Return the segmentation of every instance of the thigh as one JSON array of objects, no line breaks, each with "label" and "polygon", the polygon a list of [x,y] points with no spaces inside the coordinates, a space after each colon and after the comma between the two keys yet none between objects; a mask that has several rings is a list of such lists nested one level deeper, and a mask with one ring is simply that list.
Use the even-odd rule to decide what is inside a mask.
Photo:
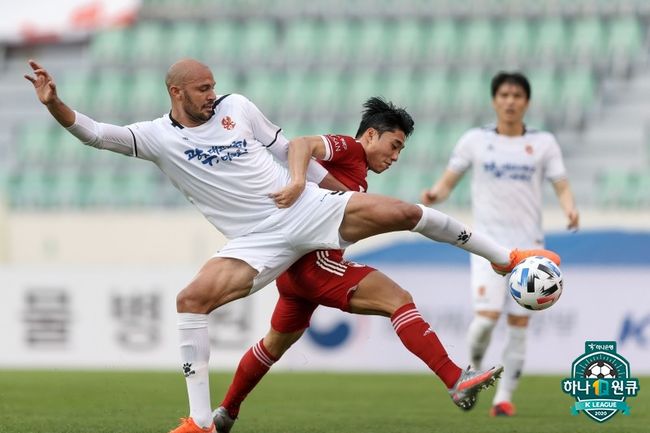
[{"label": "thigh", "polygon": [[235,259],[245,262],[256,271],[250,286],[249,293],[253,293],[269,284],[297,260],[301,254],[289,241],[281,230],[270,231],[254,232],[228,242],[220,251],[215,254],[213,258],[226,258]]},{"label": "thigh", "polygon": [[309,327],[311,317],[318,304],[292,294],[293,290],[286,290],[289,284],[282,274],[276,282],[280,295],[272,315],[271,322],[272,329],[280,333],[292,333],[303,330]]},{"label": "thigh", "polygon": [[415,227],[422,215],[422,211],[418,206],[396,199],[379,195],[362,193],[354,193],[350,199],[345,210],[345,215],[342,221],[340,231],[342,238],[351,243],[374,235],[393,231],[410,230]]},{"label": "thigh", "polygon": [[177,296],[177,312],[208,313],[222,305],[248,295],[253,284],[257,271],[246,262],[238,259],[220,257],[208,260],[189,284]]}]

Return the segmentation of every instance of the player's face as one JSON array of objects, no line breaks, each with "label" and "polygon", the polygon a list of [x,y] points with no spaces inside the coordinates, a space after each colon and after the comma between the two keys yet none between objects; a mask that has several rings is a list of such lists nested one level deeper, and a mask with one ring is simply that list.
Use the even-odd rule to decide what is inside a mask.
[{"label": "player's face", "polygon": [[404,132],[400,130],[390,131],[385,132],[380,135],[376,130],[371,129],[367,147],[366,148],[366,155],[369,169],[376,173],[380,173],[388,169],[393,163],[397,161],[400,153],[404,146],[406,138]]},{"label": "player's face", "polygon": [[183,95],[182,105],[183,109],[187,115],[198,123],[202,123],[208,121],[212,116],[214,112],[213,107],[216,97],[214,90],[215,83],[211,71],[207,70],[199,74],[196,78],[186,83],[182,88],[182,97]]},{"label": "player's face", "polygon": [[519,123],[523,122],[523,118],[528,107],[528,100],[524,89],[518,85],[510,83],[503,83],[498,89],[493,99],[493,106],[499,120],[508,123]]}]

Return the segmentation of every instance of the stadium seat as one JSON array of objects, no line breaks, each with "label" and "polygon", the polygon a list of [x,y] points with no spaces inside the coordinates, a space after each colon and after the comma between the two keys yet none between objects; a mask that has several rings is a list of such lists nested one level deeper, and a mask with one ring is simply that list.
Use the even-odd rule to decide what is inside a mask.
[{"label": "stadium seat", "polygon": [[623,75],[629,73],[631,65],[638,61],[639,57],[643,52],[643,31],[637,19],[633,17],[627,17],[614,20],[609,27],[609,34],[607,46],[607,50],[612,72],[617,75]]},{"label": "stadium seat", "polygon": [[531,34],[531,23],[523,19],[517,19],[515,20],[506,20],[503,24],[500,32],[497,37],[497,45],[501,60],[507,66],[502,69],[511,69],[513,66],[521,64],[531,52],[532,48],[532,42],[534,39]]},{"label": "stadium seat", "polygon": [[197,23],[192,21],[176,22],[168,31],[169,37],[168,42],[164,47],[160,47],[166,52],[163,58],[166,64],[171,64],[179,59],[188,57],[201,59],[203,54],[202,50],[203,46],[202,40],[204,36],[203,33],[203,27]]},{"label": "stadium seat", "polygon": [[[303,106],[305,111],[314,119],[321,119],[325,116],[330,117],[335,116],[343,107],[344,101],[342,97],[344,86],[340,72],[329,70],[324,70],[319,72],[308,74],[304,83],[306,86],[305,93],[299,104]],[[361,111],[360,105],[357,110]]]},{"label": "stadium seat", "polygon": [[325,21],[323,25],[323,39],[320,43],[320,51],[318,55],[321,64],[331,69],[342,69],[346,68],[357,54],[353,49],[353,44],[349,43],[353,38],[355,24],[350,20],[334,18]]},{"label": "stadium seat", "polygon": [[380,19],[364,19],[359,25],[355,27],[355,34],[349,42],[353,45],[352,49],[356,54],[353,59],[357,65],[367,68],[377,68],[380,66],[390,66],[393,61],[391,57],[391,53],[387,50],[390,45],[393,32],[391,23]]},{"label": "stadium seat", "polygon": [[626,171],[618,170],[612,170],[602,173],[598,178],[598,198],[601,206],[607,207],[628,206],[632,203],[630,192],[632,185],[630,174]]},{"label": "stadium seat", "polygon": [[344,78],[345,88],[343,96],[345,100],[343,110],[347,113],[352,116],[358,117],[363,103],[370,97],[376,95],[379,90],[380,77],[378,73],[373,70],[358,70],[351,76]]},{"label": "stadium seat", "polygon": [[415,86],[417,93],[411,103],[415,111],[427,115],[440,115],[446,112],[449,105],[451,92],[450,85],[449,76],[444,69],[431,69],[418,74],[414,77]]},{"label": "stadium seat", "polygon": [[527,116],[538,118],[552,117],[559,105],[560,94],[558,94],[558,89],[556,85],[557,76],[552,68],[534,68],[528,76],[531,86],[531,93],[532,93]]},{"label": "stadium seat", "polygon": [[381,96],[392,102],[398,106],[406,107],[409,112],[415,101],[417,95],[421,90],[415,83],[412,71],[409,69],[401,69],[390,72],[381,79],[381,83],[373,96]]},{"label": "stadium seat", "polygon": [[130,31],[127,29],[111,29],[98,32],[92,39],[90,45],[90,56],[94,63],[101,64],[122,64],[127,62],[128,54],[127,48],[130,41]]},{"label": "stadium seat", "polygon": [[241,38],[242,34],[241,27],[237,22],[228,20],[217,20],[219,21],[213,22],[204,29],[204,36],[202,41],[200,41],[202,57],[208,64],[237,66],[237,61],[241,47]]},{"label": "stadium seat", "polygon": [[402,19],[393,25],[394,32],[387,45],[387,51],[394,62],[400,64],[416,64],[422,61],[422,58],[425,53],[425,45],[423,44],[424,34],[423,27],[417,19]]},{"label": "stadium seat", "polygon": [[570,53],[572,60],[580,63],[589,64],[595,62],[599,59],[605,59],[601,54],[605,45],[604,32],[600,19],[594,17],[592,18],[585,18],[574,21],[572,28],[570,46]]},{"label": "stadium seat", "polygon": [[23,126],[18,133],[16,144],[16,159],[30,165],[46,166],[51,156],[51,138],[54,125],[48,122],[41,124],[32,124]]},{"label": "stadium seat", "polygon": [[252,65],[273,65],[278,63],[282,60],[278,51],[279,44],[274,23],[267,20],[250,20],[242,24],[239,34],[241,41],[235,62],[239,65],[249,67]]},{"label": "stadium seat", "polygon": [[291,20],[287,25],[283,39],[282,48],[277,55],[284,56],[284,64],[291,68],[294,67],[306,68],[310,67],[318,60],[320,44],[323,39],[323,31],[321,26],[316,20],[310,19],[305,20]]},{"label": "stadium seat", "polygon": [[460,43],[459,45],[460,35],[456,23],[450,19],[442,19],[434,21],[432,25],[425,25],[423,39],[423,43],[426,48],[426,58],[429,63],[443,64],[455,59],[459,55]]},{"label": "stadium seat", "polygon": [[98,75],[98,80],[92,96],[93,107],[91,112],[95,113],[99,113],[103,122],[110,118],[117,118],[123,113],[126,106],[126,99],[130,91],[129,84],[122,73],[107,70]]},{"label": "stadium seat", "polygon": [[463,40],[459,53],[464,64],[479,64],[493,58],[498,45],[495,36],[494,29],[490,20],[486,19],[474,19],[466,22],[462,28],[463,36]]},{"label": "stadium seat", "polygon": [[490,92],[489,88],[490,84],[490,80],[479,70],[468,70],[457,75],[455,81],[455,90],[451,95],[452,105],[457,113],[461,113],[469,116],[489,110]]},{"label": "stadium seat", "polygon": [[560,90],[557,94],[561,95],[560,102],[563,106],[565,123],[571,126],[576,126],[582,121],[586,110],[592,108],[592,103],[595,99],[596,85],[592,72],[588,69],[575,69],[570,71],[565,72],[562,82]]},{"label": "stadium seat", "polygon": [[82,112],[87,112],[93,108],[93,103],[92,96],[94,89],[97,84],[97,77],[89,71],[67,71],[66,73],[57,84],[57,92],[67,105]]},{"label": "stadium seat", "polygon": [[138,119],[142,119],[158,117],[170,109],[170,102],[164,81],[163,76],[159,70],[143,69],[145,70],[138,70],[133,77],[130,85],[130,89],[126,106],[134,118]]},{"label": "stadium seat", "polygon": [[163,26],[163,24],[156,22],[142,22],[134,26],[128,42],[124,47],[129,49],[129,60],[135,62],[139,65],[152,65],[163,64],[168,67],[164,48],[170,41],[168,38],[168,29]]},{"label": "stadium seat", "polygon": [[284,73],[259,70],[249,72],[245,79],[241,92],[255,103],[269,118],[274,119],[284,104],[284,94],[287,83],[287,77]]},{"label": "stadium seat", "polygon": [[536,33],[533,51],[530,58],[535,60],[537,64],[541,64],[547,66],[551,66],[565,59],[567,52],[567,34],[566,27],[560,18],[552,17],[541,20]]}]

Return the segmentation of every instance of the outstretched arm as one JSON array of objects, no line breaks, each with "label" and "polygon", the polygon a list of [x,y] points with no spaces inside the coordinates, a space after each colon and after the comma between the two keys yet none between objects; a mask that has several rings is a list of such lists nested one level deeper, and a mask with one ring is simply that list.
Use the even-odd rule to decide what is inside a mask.
[{"label": "outstretched arm", "polygon": [[93,147],[110,150],[121,154],[134,155],[135,136],[131,130],[126,127],[97,122],[90,118],[69,108],[58,96],[54,80],[47,70],[31,59],[29,64],[33,71],[34,77],[25,73],[24,77],[33,84],[36,94],[41,102],[58,122],[83,143]]},{"label": "outstretched arm", "polygon": [[559,200],[561,206],[568,220],[567,228],[571,230],[578,230],[579,226],[579,214],[576,208],[574,197],[567,179],[562,179],[553,183],[554,190]]},{"label": "outstretched arm", "polygon": [[422,192],[421,197],[421,202],[427,206],[444,201],[449,195],[461,178],[463,174],[458,172],[447,169],[439,180],[429,189]]},{"label": "outstretched arm", "polygon": [[305,189],[307,168],[312,156],[318,159],[323,159],[326,154],[325,146],[320,136],[310,136],[306,137],[300,137],[293,139],[289,142],[288,159],[288,164],[291,180],[287,186],[278,192],[270,194],[279,208],[286,208],[291,206],[298,198]]}]

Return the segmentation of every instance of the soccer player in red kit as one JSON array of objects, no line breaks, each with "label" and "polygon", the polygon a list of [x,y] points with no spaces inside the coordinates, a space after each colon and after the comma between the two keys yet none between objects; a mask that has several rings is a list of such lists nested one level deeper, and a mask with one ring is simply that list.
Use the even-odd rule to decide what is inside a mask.
[{"label": "soccer player in red kit", "polygon": [[[483,371],[463,370],[450,360],[444,348],[416,307],[410,294],[382,273],[371,267],[347,261],[343,257],[343,250],[319,250],[307,254],[296,262],[276,280],[280,296],[271,319],[271,328],[264,338],[247,351],[241,360],[232,383],[223,402],[213,413],[218,433],[228,433],[238,415],[241,403],[271,367],[293,343],[297,341],[308,327],[313,312],[320,305],[337,308],[350,313],[389,316],[398,336],[406,348],[421,359],[445,384],[455,404],[466,410],[473,406],[477,392],[493,383],[501,372],[501,367]],[[366,180],[368,169],[378,173],[385,171],[395,162],[413,128],[414,122],[406,111],[378,98],[371,98],[364,105],[363,117],[356,138],[339,135],[325,135],[321,137],[326,152],[321,164],[349,190],[365,192],[368,188]]]}]

